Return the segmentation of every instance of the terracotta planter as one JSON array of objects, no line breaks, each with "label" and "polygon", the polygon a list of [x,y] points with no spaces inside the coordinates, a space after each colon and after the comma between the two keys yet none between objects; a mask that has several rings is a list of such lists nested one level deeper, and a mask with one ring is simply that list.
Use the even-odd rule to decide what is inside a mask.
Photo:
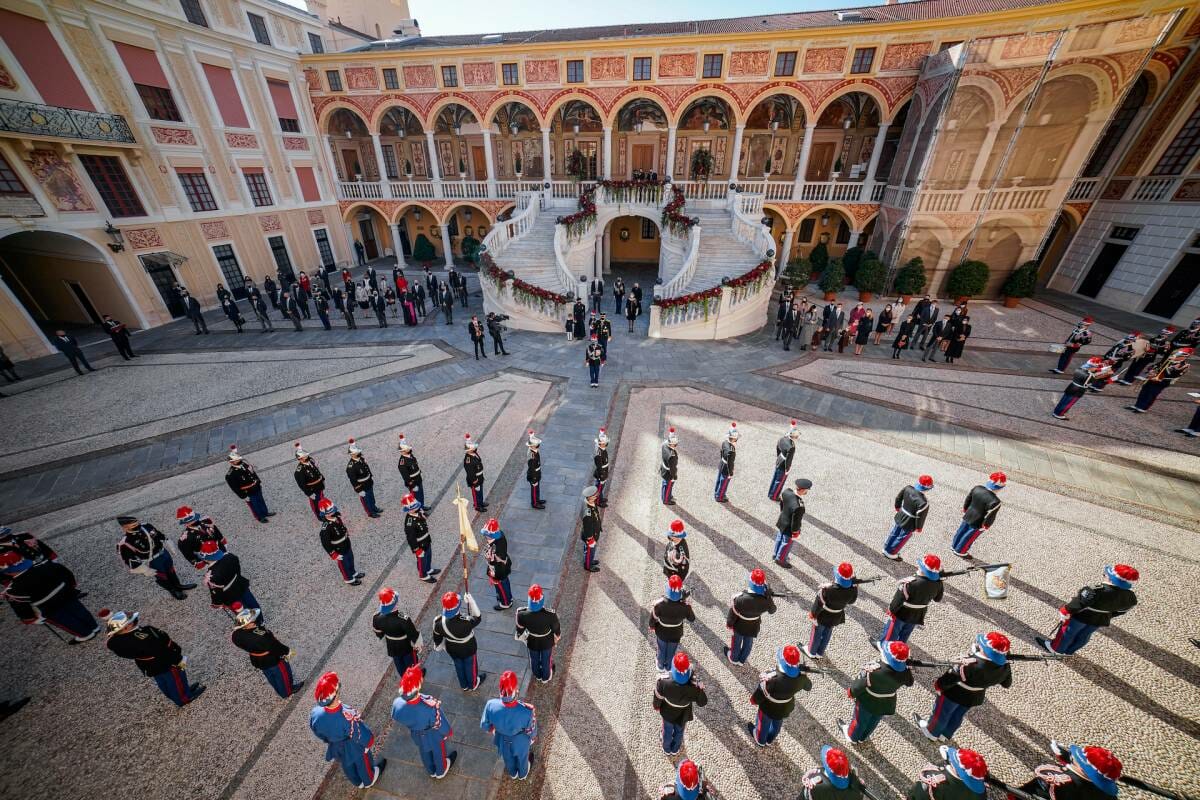
[{"label": "terracotta planter", "polygon": [[873,292],[863,291],[859,291],[859,298],[860,302],[871,302],[874,296]]},{"label": "terracotta planter", "polygon": [[825,301],[834,301],[837,297],[837,292],[825,292],[823,297]]},{"label": "terracotta planter", "polygon": [[1004,308],[1015,308],[1019,306],[1022,298],[1005,296],[1003,302]]},{"label": "terracotta planter", "polygon": [[906,294],[902,294],[901,297],[902,302],[906,307],[911,301],[913,295]]}]

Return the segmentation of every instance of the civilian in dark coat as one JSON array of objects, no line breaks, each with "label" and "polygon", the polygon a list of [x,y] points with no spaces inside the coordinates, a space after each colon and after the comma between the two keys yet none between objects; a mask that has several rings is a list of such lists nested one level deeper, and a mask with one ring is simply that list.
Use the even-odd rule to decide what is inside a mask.
[{"label": "civilian in dark coat", "polygon": [[103,325],[123,359],[128,360],[137,357],[133,352],[130,343],[130,335],[126,325],[106,314],[102,315]]},{"label": "civilian in dark coat", "polygon": [[200,304],[195,297],[189,294],[184,297],[186,314],[193,323],[195,328],[195,335],[209,334]]},{"label": "civilian in dark coat", "polygon": [[857,329],[855,336],[855,347],[854,354],[858,356],[862,355],[864,346],[869,343],[869,338],[875,327],[875,319],[872,311],[868,308],[864,315],[859,318]]},{"label": "civilian in dark coat", "polygon": [[945,338],[949,324],[950,316],[948,313],[943,319],[935,322],[930,330],[929,336],[921,360],[934,359],[941,342]]},{"label": "civilian in dark coat", "polygon": [[893,350],[892,359],[900,359],[900,354],[907,346],[916,326],[913,318],[910,314],[901,324],[898,329],[897,334],[893,342]]},{"label": "civilian in dark coat", "polygon": [[953,363],[962,356],[966,340],[971,334],[972,327],[969,321],[969,316],[963,316],[961,321],[955,328],[946,351],[945,359],[946,363]]},{"label": "civilian in dark coat", "polygon": [[79,367],[80,361],[89,372],[94,371],[75,338],[67,335],[64,330],[56,330],[52,342],[57,349],[65,356],[78,374],[82,375],[83,371]]}]

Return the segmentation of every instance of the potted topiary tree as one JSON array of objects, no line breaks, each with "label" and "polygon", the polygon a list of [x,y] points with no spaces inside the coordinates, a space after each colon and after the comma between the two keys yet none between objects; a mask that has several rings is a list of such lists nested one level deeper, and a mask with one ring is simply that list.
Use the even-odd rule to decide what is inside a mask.
[{"label": "potted topiary tree", "polygon": [[406,178],[411,179],[413,175],[413,169],[411,161],[406,160],[404,166],[404,170]]},{"label": "potted topiary tree", "polygon": [[413,258],[416,262],[426,266],[431,265],[436,258],[436,253],[433,246],[427,237],[423,234],[418,234],[413,247]]},{"label": "potted topiary tree", "polygon": [[1003,285],[1002,292],[1004,299],[1004,307],[1009,308],[1014,308],[1018,306],[1021,299],[1033,297],[1035,292],[1037,279],[1038,265],[1037,261],[1028,261],[1017,268],[1010,274]]},{"label": "potted topiary tree", "polygon": [[479,240],[470,235],[466,235],[461,242],[461,250],[464,260],[472,264],[477,263],[480,244]]},{"label": "potted topiary tree", "polygon": [[771,173],[772,161],[770,157],[768,157],[764,165],[763,172],[763,176],[764,180],[768,180]]},{"label": "potted topiary tree", "polygon": [[947,282],[947,294],[955,298],[958,304],[966,303],[973,296],[982,293],[986,287],[990,271],[986,263],[976,260],[970,260],[962,263],[952,271]]},{"label": "potted topiary tree", "polygon": [[855,284],[859,290],[859,299],[863,302],[870,302],[875,294],[883,291],[886,285],[887,271],[883,264],[876,258],[871,257],[863,260],[858,267]]},{"label": "potted topiary tree", "polygon": [[846,250],[842,257],[843,268],[850,283],[856,283],[856,275],[860,264],[864,259],[864,248],[857,245]]},{"label": "potted topiary tree", "polygon": [[897,272],[894,282],[894,291],[901,295],[902,301],[906,306],[910,301],[912,296],[922,291],[926,284],[926,278],[923,267],[923,260],[919,257],[914,257]]},{"label": "potted topiary tree", "polygon": [[522,176],[523,171],[522,166],[522,162],[521,158],[519,154],[514,156],[514,170],[515,174],[518,179]]},{"label": "potted topiary tree", "polygon": [[809,283],[811,279],[812,271],[811,265],[807,259],[801,258],[795,258],[788,262],[784,272],[784,276],[793,286],[801,289]]},{"label": "potted topiary tree", "polygon": [[824,242],[819,242],[813,249],[809,255],[809,259],[813,273],[823,273],[828,265],[830,260],[828,254],[828,250]]},{"label": "potted topiary tree", "polygon": [[819,285],[824,293],[824,300],[829,301],[834,300],[845,285],[843,268],[840,259],[831,259],[822,272]]},{"label": "potted topiary tree", "polygon": [[467,173],[466,165],[464,160],[461,157],[458,162],[458,169],[460,180],[465,180]]}]

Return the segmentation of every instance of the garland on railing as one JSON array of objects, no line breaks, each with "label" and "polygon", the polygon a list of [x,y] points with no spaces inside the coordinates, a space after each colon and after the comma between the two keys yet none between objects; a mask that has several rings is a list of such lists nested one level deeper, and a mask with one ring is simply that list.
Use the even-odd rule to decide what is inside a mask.
[{"label": "garland on railing", "polygon": [[774,268],[772,263],[769,259],[765,259],[752,269],[744,274],[724,282],[724,285],[730,288],[740,288],[753,285],[753,293],[756,293],[769,278],[773,277]]},{"label": "garland on railing", "polygon": [[661,192],[665,182],[660,180],[636,179],[634,180],[600,180],[597,184],[607,190],[616,202],[623,203],[632,198],[633,194],[639,189],[648,188],[655,190],[654,197],[655,204],[661,200]]},{"label": "garland on railing", "polygon": [[530,308],[536,305],[540,312],[545,313],[548,304],[555,315],[561,314],[561,308],[569,302],[569,297],[555,293],[517,278],[508,272],[499,268],[489,254],[483,253],[480,260],[484,269],[482,274],[502,290],[505,285],[511,281],[513,298]]},{"label": "garland on railing", "polygon": [[671,233],[677,237],[682,238],[686,236],[692,227],[699,223],[699,218],[689,217],[680,212],[686,201],[683,190],[673,186],[671,198],[664,207],[661,216],[661,223],[663,228],[669,229]]},{"label": "garland on railing", "polygon": [[596,220],[596,207],[594,199],[595,186],[584,189],[579,196],[578,203],[580,210],[570,215],[556,217],[556,224],[566,225],[568,238],[579,238]]},{"label": "garland on railing", "polygon": [[773,266],[770,260],[763,260],[751,270],[737,277],[723,281],[721,286],[708,289],[703,291],[670,298],[655,298],[651,303],[665,310],[681,308],[685,308],[685,314],[702,307],[705,321],[707,321],[714,301],[718,302],[723,293],[723,288],[738,289],[753,287],[751,293],[757,293],[773,275]]}]

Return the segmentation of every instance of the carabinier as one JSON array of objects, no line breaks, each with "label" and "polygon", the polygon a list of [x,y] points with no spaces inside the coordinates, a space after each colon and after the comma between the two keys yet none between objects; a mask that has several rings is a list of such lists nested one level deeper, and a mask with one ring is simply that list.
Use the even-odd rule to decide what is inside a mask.
[{"label": "carabinier", "polygon": [[320,521],[319,504],[324,497],[325,483],[323,475],[315,461],[308,452],[302,448],[300,441],[294,444],[297,462],[294,472],[295,481],[310,503],[310,507],[316,518]]},{"label": "carabinier", "polygon": [[801,648],[809,658],[823,658],[832,634],[832,629],[843,624],[846,618],[845,609],[858,599],[858,589],[854,582],[853,566],[847,562],[842,562],[833,569],[834,582],[822,583],[818,589],[808,616],[813,620],[809,643]]},{"label": "carabinier", "polygon": [[419,579],[427,583],[434,583],[440,570],[432,567],[432,544],[426,512],[416,495],[410,492],[402,500],[405,517],[404,528],[406,540],[416,560]]},{"label": "carabinier", "polygon": [[800,435],[797,420],[792,419],[790,423],[790,427],[788,433],[777,441],[776,452],[775,471],[768,492],[768,499],[777,502],[786,484],[796,450],[796,442]]},{"label": "carabinier", "polygon": [[862,800],[865,796],[865,788],[857,773],[851,769],[848,758],[841,750],[827,745],[822,748],[821,755],[822,766],[810,770],[804,774],[801,780],[803,788],[800,800]]},{"label": "carabinier", "polygon": [[418,502],[425,508],[422,476],[418,461],[412,452],[412,448],[405,438],[404,434],[399,434],[399,442],[398,447],[400,454],[397,464],[397,468],[408,491],[413,494]]},{"label": "carabinier", "polygon": [[795,694],[801,691],[811,691],[813,682],[802,670],[800,651],[795,645],[788,645],[777,651],[776,670],[760,673],[760,682],[750,698],[750,703],[758,708],[756,723],[746,723],[747,732],[761,748],[770,745],[778,735],[784,721],[795,708]]},{"label": "carabinier", "polygon": [[153,575],[158,585],[178,600],[186,599],[185,590],[197,588],[195,583],[181,584],[169,552],[166,548],[166,537],[153,525],[141,522],[135,516],[117,516],[117,521],[123,530],[123,537],[118,544],[118,555],[130,571]]},{"label": "carabinier", "polygon": [[35,565],[47,561],[58,561],[58,554],[48,545],[27,532],[13,533],[11,527],[5,526],[0,526],[0,554],[10,551],[15,551],[23,558],[32,561]]},{"label": "carabinier", "polygon": [[666,577],[677,575],[685,581],[690,569],[690,552],[686,539],[687,534],[683,521],[676,519],[670,523],[670,529],[667,534],[668,540],[664,550],[662,571]]},{"label": "carabinier", "polygon": [[653,606],[648,626],[655,632],[657,643],[657,666],[660,671],[669,670],[670,663],[681,641],[684,623],[696,621],[696,614],[687,599],[687,594],[684,590],[682,578],[678,575],[670,575],[665,595]]},{"label": "carabinier", "polygon": [[377,638],[385,641],[388,656],[392,659],[398,674],[403,676],[408,668],[419,663],[417,646],[421,636],[412,619],[398,609],[398,598],[396,593],[391,587],[384,587],[379,593],[379,611],[372,619],[372,629]]},{"label": "carabinier", "polygon": [[986,762],[977,752],[943,745],[938,750],[945,762],[943,766],[937,766],[931,763],[924,766],[920,771],[917,779],[905,794],[906,800],[982,800],[986,795],[986,779],[988,772]]},{"label": "carabinier", "polygon": [[731,606],[727,615],[726,625],[732,632],[730,645],[724,648],[726,657],[731,663],[744,664],[748,659],[754,640],[759,635],[761,624],[761,617],[764,613],[773,614],[776,610],[763,570],[756,568],[750,572],[748,587],[732,599]]},{"label": "carabinier", "polygon": [[435,619],[432,626],[432,639],[435,650],[445,650],[453,661],[461,690],[472,691],[478,689],[487,674],[478,670],[478,644],[473,629],[480,624],[482,618],[477,605],[470,593],[464,593],[461,599],[455,592],[445,592],[442,597],[442,614]]},{"label": "carabinier", "polygon": [[608,506],[605,491],[610,472],[610,458],[607,446],[609,441],[605,429],[600,428],[597,436],[594,440],[595,446],[595,453],[593,459],[593,477],[599,497],[598,506],[603,508]]},{"label": "carabinier", "polygon": [[180,555],[199,570],[207,569],[210,563],[201,557],[201,547],[207,541],[215,541],[221,549],[226,548],[226,540],[211,518],[201,515],[188,506],[182,506],[177,511],[177,521],[186,527],[176,542]]},{"label": "carabinier", "polygon": [[928,554],[918,563],[918,574],[900,581],[890,603],[887,617],[880,642],[895,640],[906,642],[916,627],[924,625],[928,607],[933,602],[940,602],[944,595],[944,587],[941,578],[941,561],[936,555]]},{"label": "carabinier", "polygon": [[1118,795],[1119,781],[1123,767],[1122,763],[1111,751],[1101,747],[1070,745],[1064,746],[1055,741],[1051,741],[1051,749],[1058,763],[1040,765],[1034,769],[1034,778],[1020,787],[1028,793],[1051,800],[1111,800]]}]

